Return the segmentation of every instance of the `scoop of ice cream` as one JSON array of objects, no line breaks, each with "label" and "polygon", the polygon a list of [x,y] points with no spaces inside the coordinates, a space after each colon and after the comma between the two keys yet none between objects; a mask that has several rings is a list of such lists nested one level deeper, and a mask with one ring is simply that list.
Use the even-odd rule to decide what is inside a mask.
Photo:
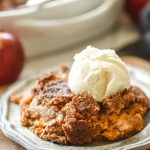
[{"label": "scoop of ice cream", "polygon": [[75,61],[74,62],[71,68],[68,80],[68,84],[71,90],[74,94],[87,94],[93,96],[94,99],[95,97],[95,100],[100,102],[107,97],[115,94],[129,87],[130,81],[129,74],[125,64],[119,57],[115,52],[116,51],[108,49],[100,50],[99,49],[89,46],[86,49],[79,53],[74,56]]}]

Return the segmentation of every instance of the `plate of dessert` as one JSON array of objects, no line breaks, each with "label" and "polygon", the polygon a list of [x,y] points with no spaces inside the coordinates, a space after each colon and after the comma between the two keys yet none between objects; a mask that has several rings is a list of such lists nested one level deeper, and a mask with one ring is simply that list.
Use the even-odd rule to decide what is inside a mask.
[{"label": "plate of dessert", "polygon": [[20,144],[27,149],[32,150],[78,150],[120,149],[145,149],[150,147],[150,113],[149,109],[150,99],[150,73],[138,68],[132,66],[126,65],[114,51],[109,49],[102,50],[89,46],[87,48],[74,56],[74,62],[70,66],[65,65],[48,70],[37,73],[18,82],[11,86],[1,98],[1,116],[0,114],[1,129],[6,136]]}]

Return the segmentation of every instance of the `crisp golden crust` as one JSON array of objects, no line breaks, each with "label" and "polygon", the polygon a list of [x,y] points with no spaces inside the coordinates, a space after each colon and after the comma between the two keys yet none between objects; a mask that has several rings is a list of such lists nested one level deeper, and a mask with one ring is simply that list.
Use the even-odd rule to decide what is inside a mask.
[{"label": "crisp golden crust", "polygon": [[102,136],[110,140],[115,140],[120,138],[127,137],[134,133],[139,132],[143,127],[143,119],[142,117],[147,110],[149,106],[148,102],[148,98],[145,96],[144,92],[137,87],[130,86],[129,90],[125,90],[113,96],[107,98],[103,103],[103,110],[100,114],[101,120],[100,118],[101,124],[101,130],[102,128],[101,136]]},{"label": "crisp golden crust", "polygon": [[135,101],[135,97],[134,93],[130,90],[124,89],[126,90],[124,90],[120,92],[115,95],[109,97],[104,100],[102,104],[103,104],[103,108],[107,113],[108,114],[114,113],[119,114],[121,110],[128,106],[130,103]]},{"label": "crisp golden crust", "polygon": [[73,97],[71,102],[66,105],[63,109],[64,119],[64,123],[62,127],[66,137],[67,137],[68,142],[72,144],[81,144],[89,142],[93,139],[97,137],[100,133],[100,129],[99,114],[100,108],[97,102],[91,97],[83,95],[82,96],[78,95]]},{"label": "crisp golden crust", "polygon": [[143,129],[143,116],[147,110],[149,105],[148,100],[143,91],[136,87],[130,87],[128,90],[126,89],[114,95],[107,98],[101,103],[96,102],[93,98],[87,95],[76,95],[72,94],[67,84],[67,80],[68,68],[64,67],[58,74],[52,72],[38,79],[37,85],[29,97],[25,98],[21,98],[21,124],[26,127],[30,128],[33,132],[43,139],[47,140],[61,144],[74,144],[81,145],[88,142],[92,141],[96,138],[101,137],[106,138],[110,140],[114,140],[130,136],[134,133],[138,132]]},{"label": "crisp golden crust", "polygon": [[8,10],[13,9],[20,6],[24,5],[27,1],[28,0],[1,0],[0,3],[0,11]]}]

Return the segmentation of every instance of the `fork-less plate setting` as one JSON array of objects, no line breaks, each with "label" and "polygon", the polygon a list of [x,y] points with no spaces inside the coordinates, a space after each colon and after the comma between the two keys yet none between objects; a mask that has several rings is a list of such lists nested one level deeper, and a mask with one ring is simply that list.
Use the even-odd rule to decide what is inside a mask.
[{"label": "fork-less plate setting", "polygon": [[[91,150],[118,149],[146,149],[150,147],[150,111],[148,111],[144,117],[144,129],[140,132],[127,139],[124,139],[112,142],[107,140],[103,140],[93,141],[92,143],[81,146],[64,146],[43,140],[38,137],[28,129],[21,126],[20,123],[20,110],[19,106],[14,104],[9,101],[9,98],[12,93],[19,93],[23,95],[26,95],[31,89],[34,86],[37,76],[42,73],[39,72],[18,82],[11,86],[1,98],[1,107],[0,112],[1,110],[0,120],[1,124],[1,128],[4,134],[9,138],[13,140],[21,145],[27,149],[32,150],[58,150],[56,149],[63,150],[77,150],[75,149],[84,150]],[[136,85],[140,87],[146,94],[150,99],[150,73],[147,72],[141,69],[133,67],[134,66],[128,66],[128,69],[131,77],[132,85]],[[52,69],[56,71],[57,71],[57,68]]]}]

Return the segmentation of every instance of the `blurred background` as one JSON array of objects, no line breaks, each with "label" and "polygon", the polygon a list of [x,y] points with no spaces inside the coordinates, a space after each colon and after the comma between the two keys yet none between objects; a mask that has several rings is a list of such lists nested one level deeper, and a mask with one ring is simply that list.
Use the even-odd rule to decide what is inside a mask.
[{"label": "blurred background", "polygon": [[[72,61],[74,54],[84,49],[87,45],[91,45],[101,49],[106,48],[110,48],[116,50],[120,56],[129,56],[127,55],[137,56],[148,61],[150,60],[150,5],[149,0],[0,0],[0,85],[4,85],[8,83],[16,81],[18,77],[23,78],[23,77],[43,69],[59,65],[63,63]],[[133,59],[129,57],[130,62],[133,63]]]}]

